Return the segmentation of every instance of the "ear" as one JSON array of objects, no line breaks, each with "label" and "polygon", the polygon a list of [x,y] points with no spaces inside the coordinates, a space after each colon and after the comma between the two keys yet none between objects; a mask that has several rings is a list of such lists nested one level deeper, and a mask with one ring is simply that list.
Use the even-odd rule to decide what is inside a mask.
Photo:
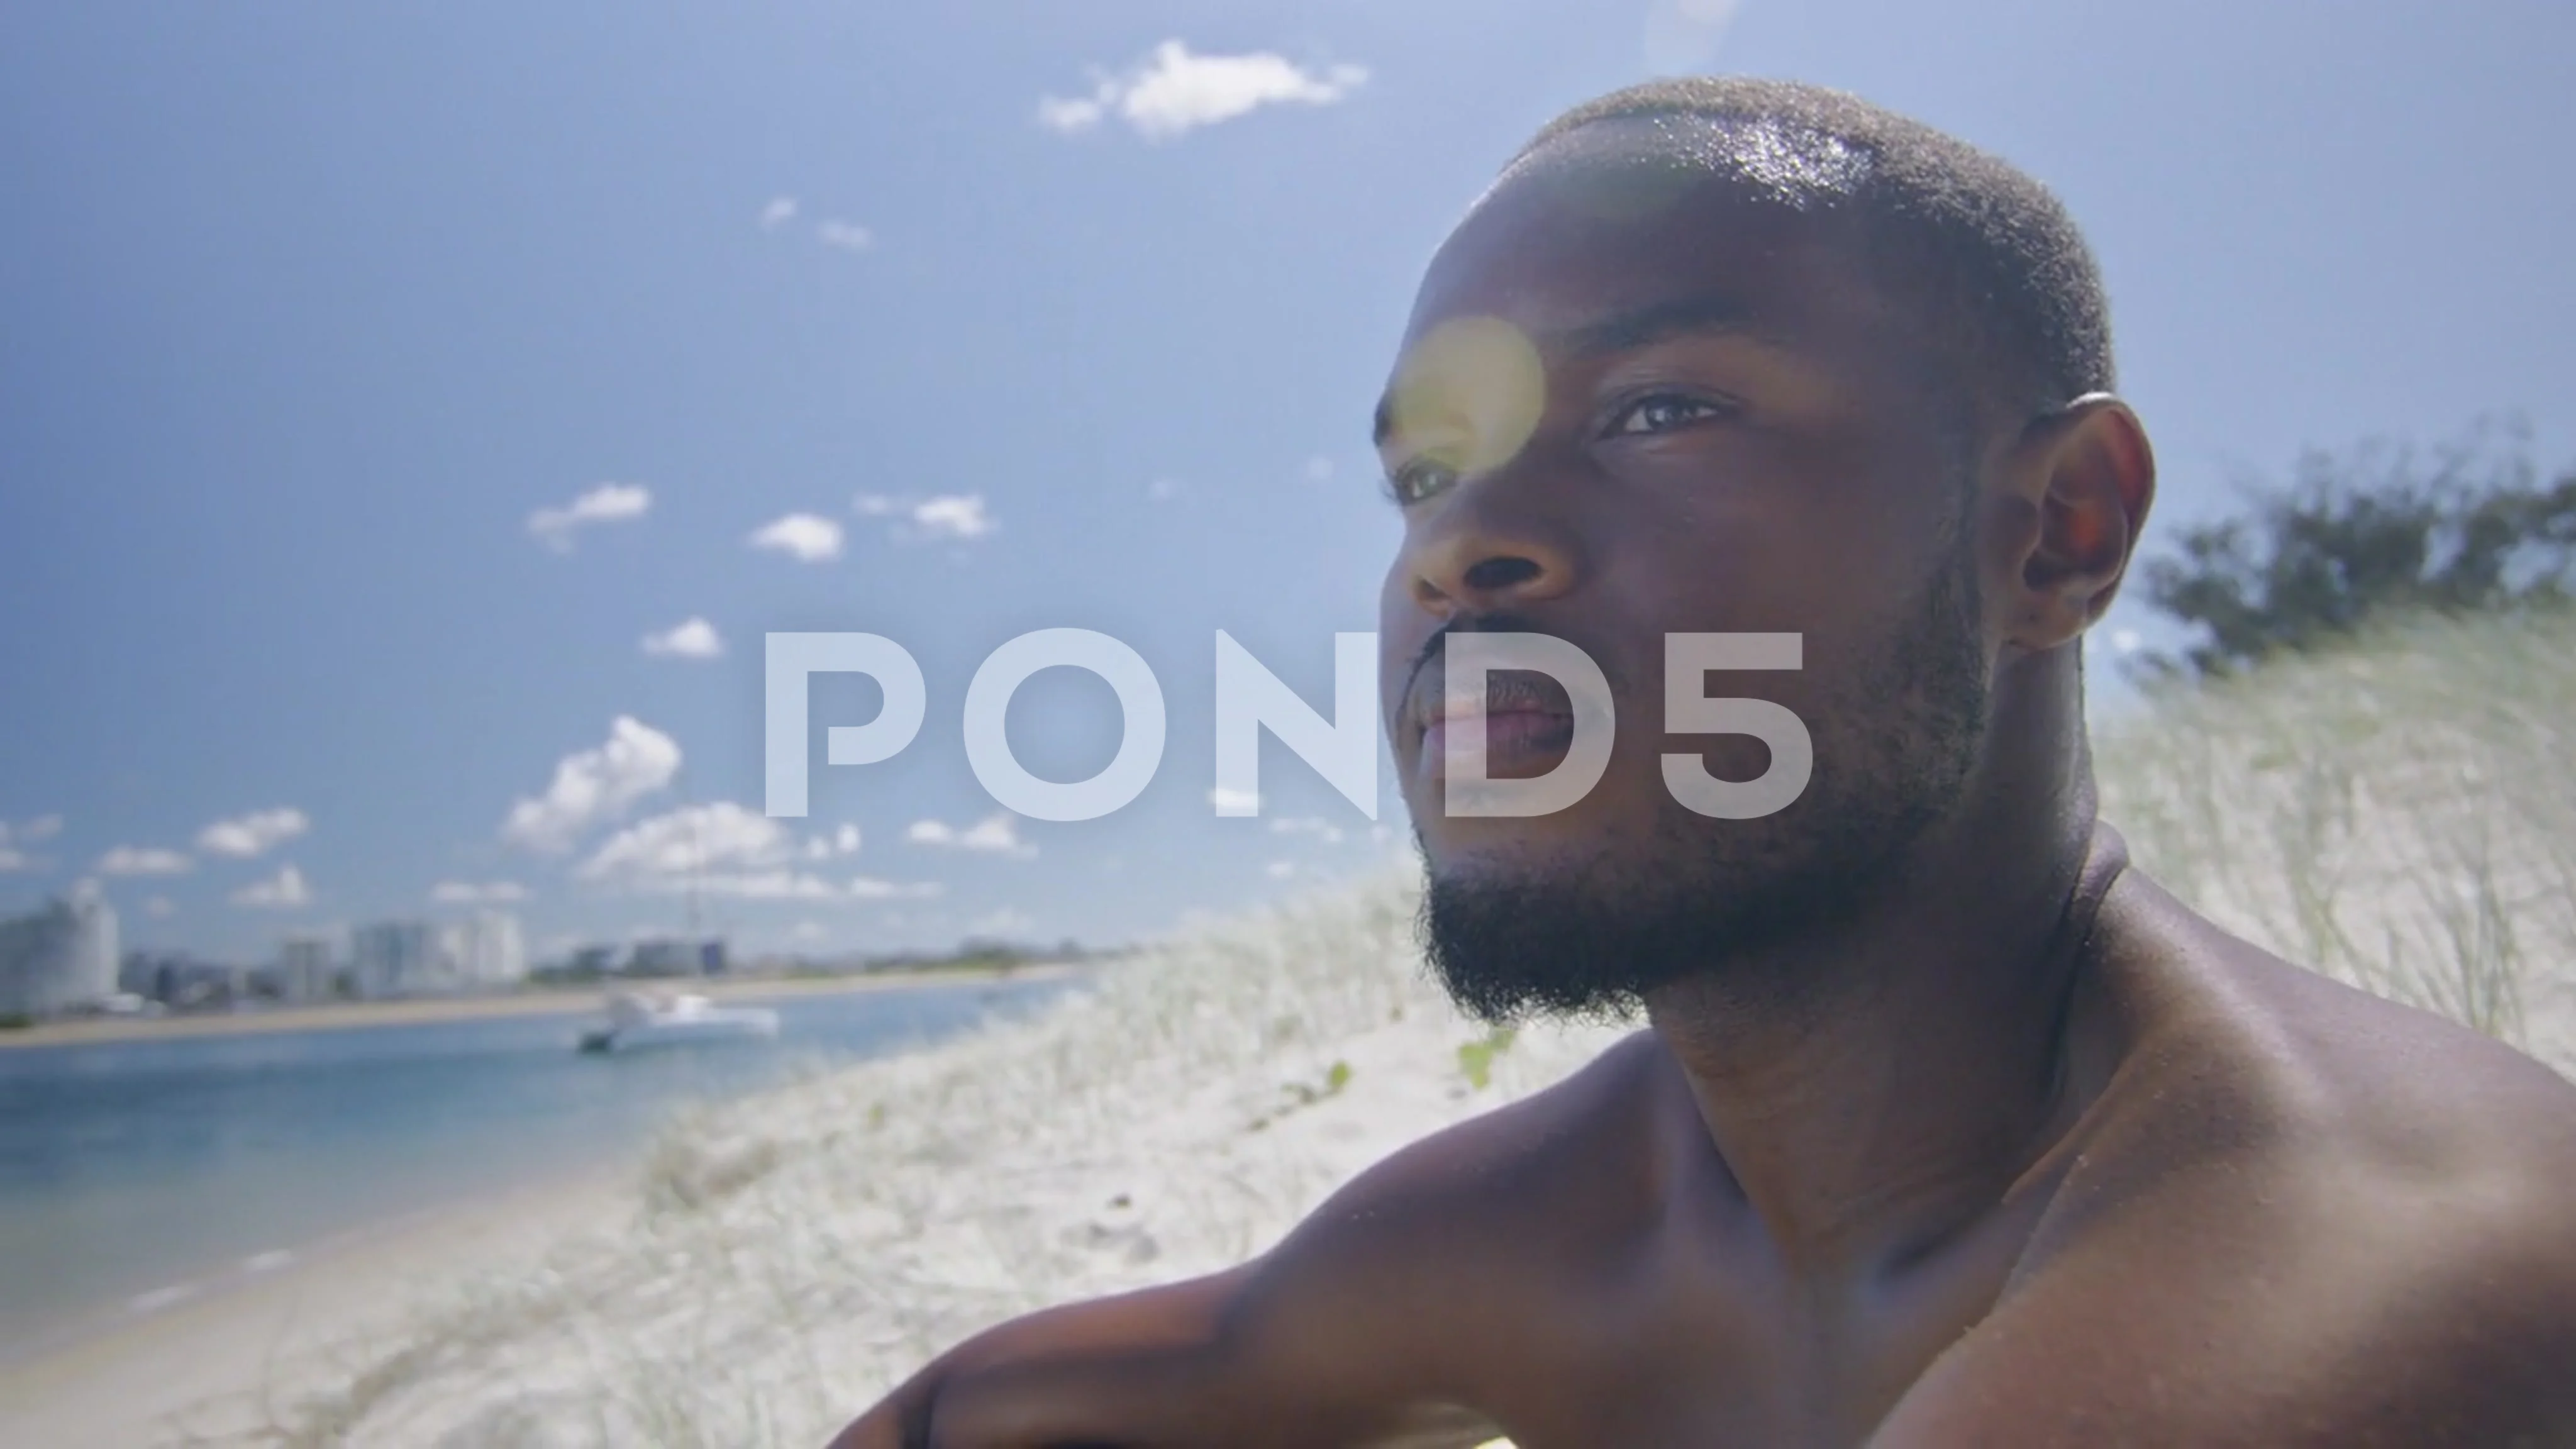
[{"label": "ear", "polygon": [[2006,452],[1989,495],[1983,548],[1990,621],[2006,645],[2034,653],[2074,641],[2111,606],[2154,498],[2154,461],[2143,427],[2125,402],[2096,392],[2032,422]]}]

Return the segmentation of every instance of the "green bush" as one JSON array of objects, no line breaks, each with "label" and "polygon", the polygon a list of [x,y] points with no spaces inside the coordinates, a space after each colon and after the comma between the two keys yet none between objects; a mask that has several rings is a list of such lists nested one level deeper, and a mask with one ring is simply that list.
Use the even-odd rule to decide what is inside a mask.
[{"label": "green bush", "polygon": [[2428,457],[2410,448],[2368,444],[2341,454],[2311,452],[2302,458],[2288,486],[2251,486],[2241,514],[2181,529],[2170,554],[2146,562],[2143,579],[2150,604],[2196,629],[2199,639],[2179,655],[2149,655],[2145,665],[2152,674],[2225,675],[2269,657],[2347,638],[2376,619],[2410,611],[2463,617],[2566,601],[2576,559],[2576,469],[2542,484],[2520,429],[2482,427]]}]

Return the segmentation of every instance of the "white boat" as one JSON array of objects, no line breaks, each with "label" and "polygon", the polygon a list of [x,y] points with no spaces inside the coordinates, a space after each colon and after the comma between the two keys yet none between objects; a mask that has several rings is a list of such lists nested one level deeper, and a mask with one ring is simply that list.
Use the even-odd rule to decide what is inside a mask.
[{"label": "white boat", "polygon": [[778,1012],[768,1007],[720,1006],[709,998],[695,993],[612,992],[606,1003],[606,1023],[584,1033],[579,1048],[587,1052],[613,1052],[715,1040],[776,1037],[779,1025]]}]

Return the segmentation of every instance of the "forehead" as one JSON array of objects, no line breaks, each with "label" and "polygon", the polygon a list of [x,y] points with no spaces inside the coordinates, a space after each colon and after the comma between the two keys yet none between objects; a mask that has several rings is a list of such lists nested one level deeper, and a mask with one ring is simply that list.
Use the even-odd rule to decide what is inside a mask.
[{"label": "forehead", "polygon": [[1584,334],[1611,318],[1687,302],[1739,317],[1745,331],[1800,350],[1833,352],[1866,346],[1902,321],[1872,269],[1852,208],[1836,204],[1860,174],[1860,162],[1846,151],[1800,151],[1780,135],[1638,133],[1643,123],[1619,122],[1588,127],[1517,162],[1470,210],[1428,267],[1408,328],[1407,344],[1453,317],[1490,314],[1512,322],[1540,343]]}]

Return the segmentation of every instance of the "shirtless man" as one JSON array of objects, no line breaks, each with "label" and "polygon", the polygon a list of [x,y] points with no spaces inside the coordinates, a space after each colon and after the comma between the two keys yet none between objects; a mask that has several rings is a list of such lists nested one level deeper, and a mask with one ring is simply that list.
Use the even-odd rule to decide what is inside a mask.
[{"label": "shirtless man", "polygon": [[[842,1434],[841,1449],[1466,1445],[1505,1433],[1522,1449],[1816,1446],[2576,1445],[2576,1086],[2464,1028],[2348,990],[2223,934],[2126,864],[2096,812],[2081,704],[2080,640],[2113,599],[2150,507],[2154,466],[2139,420],[2115,397],[2099,275],[2069,218],[2036,182],[1947,138],[1838,94],[1775,84],[1693,80],[1618,93],[1553,123],[1474,206],[1428,270],[1379,429],[1406,536],[1382,597],[1386,719],[1431,878],[1425,925],[1433,963],[1462,1005],[1487,1016],[1641,1006],[1650,1025],[1559,1086],[1406,1148],[1341,1190],[1274,1249],[1232,1271],[1005,1323],[942,1356]],[[1557,635],[1598,662],[1617,705],[1612,762],[1580,802],[1543,817],[1444,814],[1441,642],[1468,630]],[[1691,631],[1803,634],[1801,670],[1712,673],[1690,692],[1786,705],[1812,733],[1812,782],[1791,806],[1761,819],[1711,819],[1679,805],[1658,757],[1680,752],[1724,780],[1762,777],[1770,754],[1753,738],[1666,732],[1664,636]],[[1491,701],[1492,774],[1541,774],[1566,751],[1566,696],[1502,675]]]}]

